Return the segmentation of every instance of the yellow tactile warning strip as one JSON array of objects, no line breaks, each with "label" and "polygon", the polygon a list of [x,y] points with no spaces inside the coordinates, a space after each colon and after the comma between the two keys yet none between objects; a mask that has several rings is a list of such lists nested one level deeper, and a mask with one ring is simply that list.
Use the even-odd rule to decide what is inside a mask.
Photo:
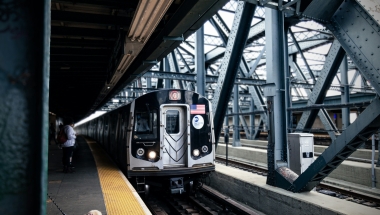
[{"label": "yellow tactile warning strip", "polygon": [[140,215],[151,214],[138,194],[126,178],[113,162],[110,159],[96,142],[90,139],[85,138],[91,150],[96,163],[97,168],[106,208],[107,212],[107,215]]}]

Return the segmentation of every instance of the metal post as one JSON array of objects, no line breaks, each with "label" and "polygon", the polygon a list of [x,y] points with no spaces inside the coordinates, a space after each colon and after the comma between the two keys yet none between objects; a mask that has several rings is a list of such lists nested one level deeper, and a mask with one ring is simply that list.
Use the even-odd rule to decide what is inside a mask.
[{"label": "metal post", "polygon": [[152,86],[151,78],[146,78],[146,85],[148,89],[153,87]]},{"label": "metal post", "polygon": [[195,62],[197,77],[197,93],[202,94],[200,95],[205,95],[206,77],[205,70],[205,66],[204,41],[204,30],[203,26],[197,30],[196,35],[196,43],[195,50],[196,54],[195,58]]},{"label": "metal post", "polygon": [[[342,91],[341,98],[342,104],[346,104],[349,103],[349,94],[348,75],[348,68],[347,55],[345,55],[342,61],[340,69],[341,77],[341,85],[343,89]],[[342,130],[345,130],[350,124],[350,108],[348,107],[346,108],[342,108]]]},{"label": "metal post", "polygon": [[372,183],[372,188],[376,188],[376,180],[375,169],[374,165],[375,153],[375,136],[373,133],[372,138],[372,150],[371,163]]},{"label": "metal post", "polygon": [[0,214],[46,214],[47,179],[48,143],[48,122],[49,110],[48,105],[49,79],[50,1],[45,0],[39,1],[1,1],[0,6],[0,79],[0,116],[1,122],[0,131],[1,135],[0,146],[0,160],[1,164],[0,183]]},{"label": "metal post", "polygon": [[[292,106],[292,98],[290,78],[291,78],[289,61],[288,46],[288,42],[287,37],[289,30],[290,25],[286,25],[284,29],[284,74],[285,72],[284,76],[286,77],[285,82],[285,95],[286,105],[288,108]],[[287,133],[291,133],[292,123],[291,117],[292,119],[292,113],[291,111],[287,111],[286,122],[287,128]]]},{"label": "metal post", "polygon": [[[156,88],[158,89],[162,89],[164,88],[163,83],[164,82],[163,79],[160,78],[158,79],[157,80]],[[164,60],[165,58],[161,60],[160,63],[159,67],[159,71],[164,71],[164,62],[165,62]]]},{"label": "metal post", "polygon": [[[250,115],[250,138],[252,141],[255,137],[254,138],[255,130],[255,114],[253,113],[251,114]],[[251,98],[251,102],[250,111],[253,112],[254,110],[254,102],[253,98]]]},{"label": "metal post", "polygon": [[380,135],[379,130],[377,134],[378,148],[378,158],[377,162],[376,167],[380,167]]},{"label": "metal post", "polygon": [[[229,127],[228,116],[225,116],[225,128],[224,135],[226,147],[226,166],[228,166],[228,152],[229,136]],[[227,112],[226,114],[228,114],[228,109],[227,109],[226,113]]]},{"label": "metal post", "polygon": [[270,164],[275,164],[274,169],[278,168],[280,164],[287,161],[287,150],[286,146],[287,140],[287,134],[286,129],[287,123],[287,111],[282,104],[286,104],[285,83],[285,79],[286,79],[284,70],[285,66],[285,51],[284,42],[285,38],[284,29],[284,16],[283,12],[267,8],[265,9],[266,23],[265,29],[266,33],[266,41],[267,71],[267,85],[264,90],[264,94],[268,97],[268,101],[272,100],[273,114],[272,124],[270,126],[271,134],[275,136],[271,138],[274,143],[274,151],[270,152],[271,149],[268,149],[268,153],[274,153],[273,162]]},{"label": "metal post", "polygon": [[[233,136],[233,146],[241,146],[240,139],[239,118],[239,114],[238,116],[237,114],[233,116],[234,131]],[[239,99],[239,90],[238,85],[235,84],[234,87],[233,105],[233,113],[239,113],[239,109],[238,105]]]},{"label": "metal post", "polygon": [[[170,66],[168,60],[168,59],[166,56],[163,60],[164,64],[163,63],[163,68],[165,72],[169,72],[170,70]],[[164,87],[165,89],[169,89],[172,88],[171,83],[171,79],[164,79]]]}]

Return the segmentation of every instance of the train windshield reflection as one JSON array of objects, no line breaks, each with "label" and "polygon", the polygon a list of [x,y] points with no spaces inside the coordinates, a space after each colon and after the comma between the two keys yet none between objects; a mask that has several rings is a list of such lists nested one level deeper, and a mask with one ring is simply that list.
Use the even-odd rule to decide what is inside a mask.
[{"label": "train windshield reflection", "polygon": [[136,110],[135,121],[134,132],[138,137],[138,139],[153,139],[157,138],[157,112],[156,110],[152,110],[149,112],[143,112],[141,111],[137,112]]}]

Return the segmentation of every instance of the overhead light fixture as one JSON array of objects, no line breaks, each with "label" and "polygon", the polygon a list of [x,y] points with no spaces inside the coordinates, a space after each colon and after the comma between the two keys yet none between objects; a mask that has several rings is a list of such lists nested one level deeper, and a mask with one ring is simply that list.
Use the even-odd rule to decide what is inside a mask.
[{"label": "overhead light fixture", "polygon": [[124,73],[128,67],[130,63],[134,57],[133,55],[130,55],[134,52],[130,51],[128,53],[123,55],[121,60],[118,66],[116,71],[120,73]]},{"label": "overhead light fixture", "polygon": [[138,42],[145,43],[149,38],[168,9],[173,1],[174,0],[140,0],[138,6],[137,12],[135,14],[130,28],[128,33],[128,37],[133,41],[137,40]]}]

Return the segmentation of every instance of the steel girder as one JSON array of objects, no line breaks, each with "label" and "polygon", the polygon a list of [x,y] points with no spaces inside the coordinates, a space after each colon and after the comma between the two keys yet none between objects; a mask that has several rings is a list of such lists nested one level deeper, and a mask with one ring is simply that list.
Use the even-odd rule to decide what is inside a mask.
[{"label": "steel girder", "polygon": [[351,59],[359,69],[361,73],[371,84],[379,95],[380,93],[380,63],[379,59],[380,55],[380,27],[377,21],[363,9],[355,0],[348,0],[343,3],[334,15],[331,21],[327,26],[333,33],[342,45]]},{"label": "steel girder", "polygon": [[[308,50],[331,42],[332,37],[322,34],[318,34],[320,35],[315,35],[302,41],[298,41],[298,45],[299,45],[301,50],[303,51],[307,51]],[[298,51],[297,47],[293,44],[288,47],[288,55],[291,55],[297,53]],[[262,59],[258,64],[257,67],[261,66],[265,64],[266,64],[266,59]],[[221,47],[220,49],[218,49],[220,52]],[[207,57],[206,60],[207,62]]]},{"label": "steel girder", "polygon": [[[163,69],[166,71],[170,71],[170,63],[169,65],[170,54],[168,54],[165,58],[164,57],[162,61],[163,63]],[[172,88],[172,80],[168,79],[164,79],[163,82],[164,80],[164,87],[165,89],[169,89]]]},{"label": "steel girder", "polygon": [[302,59],[304,62],[310,76],[313,80],[314,83],[315,81],[316,80],[314,75],[308,64],[308,63],[301,49],[301,48],[298,43],[292,31],[290,30],[292,29],[289,29],[289,33],[293,41],[294,45],[297,49],[299,54],[300,54]]},{"label": "steel girder", "polygon": [[337,9],[341,4],[344,0],[328,0],[330,1],[322,0],[313,0],[303,12],[302,16],[308,18],[310,18],[317,21],[327,23],[331,18]]},{"label": "steel girder", "polygon": [[[265,28],[265,21],[262,21],[251,27],[249,27],[249,36],[247,40],[252,40],[253,38],[260,37],[260,38],[264,36]],[[211,51],[206,54],[205,59],[206,63],[209,62],[213,62],[215,61],[225,54],[226,48],[220,47],[217,48]],[[222,37],[222,39],[224,38],[226,37]]]},{"label": "steel girder", "polygon": [[227,49],[223,58],[223,61],[219,70],[219,74],[218,83],[214,94],[214,98],[212,102],[212,106],[214,115],[214,121],[216,138],[215,142],[218,143],[218,141],[223,123],[224,118],[228,104],[230,96],[232,91],[233,85],[236,75],[238,71],[238,67],[241,60],[242,54],[248,35],[252,18],[255,10],[256,9],[256,5],[244,2],[239,2],[238,5],[234,20],[234,24],[230,34],[226,49]]},{"label": "steel girder", "polygon": [[[323,108],[318,111],[318,115],[321,121],[328,133],[332,140],[335,140],[336,138],[336,134],[334,133],[338,132],[338,130],[332,121],[327,112],[324,108]],[[302,72],[298,66],[295,62],[291,62],[291,67],[295,70],[298,77],[301,77],[305,80],[303,81],[307,81],[305,76],[304,76]],[[306,92],[308,97],[310,97],[311,93],[312,93],[311,90],[305,89]],[[303,130],[305,128],[298,128],[296,129],[301,129]]]},{"label": "steel girder", "polygon": [[[232,146],[241,146],[240,139],[239,120],[239,115],[234,115],[233,118],[233,131],[234,129],[233,135],[233,139]],[[232,111],[235,113],[239,113],[240,109],[239,108],[239,87],[238,85],[234,85],[233,90],[233,106]]]},{"label": "steel girder", "polygon": [[[177,73],[181,72],[180,71],[178,60],[177,55],[176,56],[177,49],[175,49],[175,50],[171,52],[172,58],[172,63],[170,60],[170,66],[173,66],[174,68],[170,70],[172,70],[174,69],[176,72]],[[187,84],[180,80],[177,80],[178,85],[179,89],[184,89],[184,86]]]},{"label": "steel girder", "polygon": [[[349,93],[348,76],[348,69],[347,56],[345,56],[342,62],[340,70],[341,78],[342,94],[341,92],[342,103],[344,104],[349,103],[349,97],[350,91]],[[344,130],[350,123],[350,108],[346,107],[348,108],[342,108],[342,129]]]},{"label": "steel girder", "polygon": [[[243,126],[243,128],[247,138],[251,136],[252,134],[250,129],[249,129],[244,116],[243,115],[239,115],[239,119],[241,123]],[[241,107],[239,107],[239,113],[243,113],[241,109]]]},{"label": "steel girder", "polygon": [[[309,95],[308,105],[321,104],[326,96],[325,92],[327,91],[335,75],[338,70],[343,58],[345,54],[343,49],[337,40],[335,40],[332,45],[326,59],[326,62],[310,96]],[[319,111],[317,110],[313,110],[309,111],[304,111],[297,126],[297,130],[302,130],[311,128],[317,115]]]},{"label": "steel girder", "polygon": [[[260,124],[265,123],[267,119],[266,114],[264,107],[264,99],[262,98],[261,89],[258,87],[249,86],[248,88],[252,98],[257,107],[258,110],[263,111],[260,115]],[[251,77],[254,73],[258,79],[257,75],[254,71],[262,56],[265,51],[265,46],[259,55],[250,71],[247,64],[243,56],[240,62],[239,69],[247,79],[236,78],[239,84],[243,84],[242,80],[252,80]],[[214,19],[212,23],[223,40],[226,45],[227,42],[227,37],[226,33],[230,33],[230,31],[223,21],[219,16],[216,16],[216,22]],[[265,31],[265,23],[266,22],[262,21],[257,24],[249,30],[248,40],[251,40],[259,35],[263,35]],[[254,134],[250,134],[250,138],[251,137],[255,138],[259,133],[258,128]],[[265,85],[266,81],[264,80],[255,79]],[[245,123],[245,121],[241,121]]]},{"label": "steel girder", "polygon": [[205,95],[206,79],[205,61],[204,50],[204,30],[203,26],[197,30],[196,34],[196,38],[195,45],[196,43],[195,52],[196,53],[195,60],[196,73],[197,81],[197,93],[204,96]]},{"label": "steel girder", "polygon": [[286,189],[296,192],[310,191],[326,177],[359,147],[373,134],[380,128],[380,102],[379,98],[376,98],[358,117],[332,144],[311,164],[305,172],[304,172],[291,184]]}]

